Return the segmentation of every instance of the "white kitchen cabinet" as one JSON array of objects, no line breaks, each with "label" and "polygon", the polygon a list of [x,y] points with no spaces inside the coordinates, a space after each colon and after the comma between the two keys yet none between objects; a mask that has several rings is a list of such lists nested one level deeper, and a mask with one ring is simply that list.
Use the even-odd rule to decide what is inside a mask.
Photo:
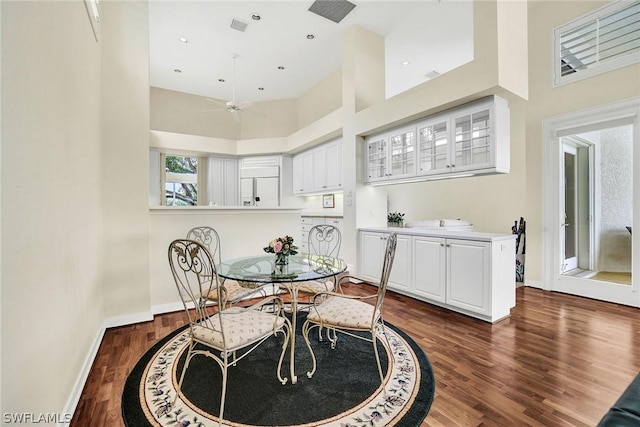
[{"label": "white kitchen cabinet", "polygon": [[413,256],[412,261],[412,266],[414,281],[413,291],[417,294],[428,299],[442,303],[445,303],[446,282],[446,258],[445,239],[441,238],[418,236],[413,236],[412,243]]},{"label": "white kitchen cabinet", "polygon": [[378,282],[380,275],[386,238],[393,230],[398,234],[398,244],[389,282],[388,289],[490,322],[495,322],[508,316],[515,303],[515,240],[512,235],[501,235],[472,232],[430,232],[407,229],[395,230],[384,228],[360,229],[360,239],[358,273],[362,278]]},{"label": "white kitchen cabinet", "polygon": [[342,149],[341,140],[336,140],[295,155],[293,159],[293,190],[294,194],[300,195],[340,190],[342,189]]},{"label": "white kitchen cabinet", "polygon": [[510,119],[507,101],[497,96],[492,96],[417,121],[412,124],[378,135],[367,137],[366,144],[367,182],[406,180],[413,181],[491,173],[508,173],[510,168]]},{"label": "white kitchen cabinet", "polygon": [[231,206],[238,205],[239,187],[239,180],[238,163],[237,159],[229,158],[224,158],[210,157],[208,163],[208,203],[219,206]]},{"label": "white kitchen cabinet", "polygon": [[[490,244],[486,242],[480,242],[476,241],[447,239],[445,243],[447,264],[446,271],[446,304],[452,306],[482,315],[490,315],[490,298],[491,294],[490,285]],[[512,267],[515,275],[515,261]]]},{"label": "white kitchen cabinet", "polygon": [[[364,278],[370,280],[375,283],[378,283],[381,277],[383,262],[389,233],[376,233],[362,232],[360,242],[362,254],[361,258],[363,269],[359,274]],[[412,278],[411,265],[411,241],[410,236],[402,235],[398,235],[395,256],[388,282],[388,289],[401,291],[408,290],[411,285]]]},{"label": "white kitchen cabinet", "polygon": [[416,129],[415,125],[394,130],[383,135],[367,139],[367,181],[372,182],[390,180],[415,176],[416,172]]}]

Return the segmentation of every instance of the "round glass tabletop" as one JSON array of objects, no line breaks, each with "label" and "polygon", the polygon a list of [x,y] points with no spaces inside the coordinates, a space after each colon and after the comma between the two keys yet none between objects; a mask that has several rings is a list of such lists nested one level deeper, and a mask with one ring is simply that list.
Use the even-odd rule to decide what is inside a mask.
[{"label": "round glass tabletop", "polygon": [[251,256],[224,261],[218,266],[218,273],[221,277],[242,282],[254,282],[271,283],[315,280],[334,276],[346,270],[346,264],[342,259],[323,256],[304,254],[287,256],[289,263],[281,266],[275,264],[276,259],[274,255]]}]

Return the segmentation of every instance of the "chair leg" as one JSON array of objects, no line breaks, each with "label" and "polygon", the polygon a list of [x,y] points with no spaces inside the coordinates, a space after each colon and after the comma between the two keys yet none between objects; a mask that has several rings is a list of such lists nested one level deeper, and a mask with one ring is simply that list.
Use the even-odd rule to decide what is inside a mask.
[{"label": "chair leg", "polygon": [[[288,380],[288,377],[282,377],[281,373],[281,369],[284,358],[289,341],[291,330],[290,324],[286,323],[286,327],[287,328],[283,329],[284,338],[282,346],[282,349],[277,369],[277,376],[282,385],[286,384]],[[276,334],[280,331],[276,331]]]},{"label": "chair leg", "polygon": [[222,368],[222,391],[220,405],[219,421],[217,425],[222,426],[222,424],[224,413],[224,408],[226,395],[227,375],[227,368],[228,366],[226,356]]},{"label": "chair leg", "polygon": [[310,323],[309,321],[306,321],[303,326],[302,331],[303,336],[308,349],[312,357],[312,370],[307,372],[307,377],[311,379],[316,370],[316,360],[315,355],[311,346],[309,336],[309,331],[315,326],[319,326]]},{"label": "chair leg", "polygon": [[176,393],[172,402],[172,406],[174,406],[181,388],[181,387],[186,371],[191,359],[194,355],[193,353],[192,355],[192,350],[196,344],[192,341],[191,340],[187,353],[187,357],[181,373],[177,389],[176,388]]},{"label": "chair leg", "polygon": [[375,333],[375,331],[373,331],[372,336],[372,341],[375,355],[378,369],[380,378],[381,385],[383,382],[383,375],[380,360],[378,351],[377,346],[377,337]]}]

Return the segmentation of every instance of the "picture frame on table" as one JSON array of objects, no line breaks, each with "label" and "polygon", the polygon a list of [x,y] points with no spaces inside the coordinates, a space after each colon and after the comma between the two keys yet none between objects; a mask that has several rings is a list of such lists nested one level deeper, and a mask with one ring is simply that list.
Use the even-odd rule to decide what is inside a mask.
[{"label": "picture frame on table", "polygon": [[322,196],[323,208],[333,208],[335,207],[335,203],[334,194],[328,194]]}]

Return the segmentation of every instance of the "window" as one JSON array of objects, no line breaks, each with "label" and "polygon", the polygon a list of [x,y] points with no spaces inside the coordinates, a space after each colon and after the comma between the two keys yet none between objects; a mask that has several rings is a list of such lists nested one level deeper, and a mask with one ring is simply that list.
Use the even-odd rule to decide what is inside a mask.
[{"label": "window", "polygon": [[582,79],[640,62],[640,0],[631,1],[627,0],[620,0],[555,29],[554,34],[554,85],[556,86]]},{"label": "window", "polygon": [[194,157],[174,155],[165,155],[165,204],[168,206],[196,206],[198,203],[198,158]]}]

